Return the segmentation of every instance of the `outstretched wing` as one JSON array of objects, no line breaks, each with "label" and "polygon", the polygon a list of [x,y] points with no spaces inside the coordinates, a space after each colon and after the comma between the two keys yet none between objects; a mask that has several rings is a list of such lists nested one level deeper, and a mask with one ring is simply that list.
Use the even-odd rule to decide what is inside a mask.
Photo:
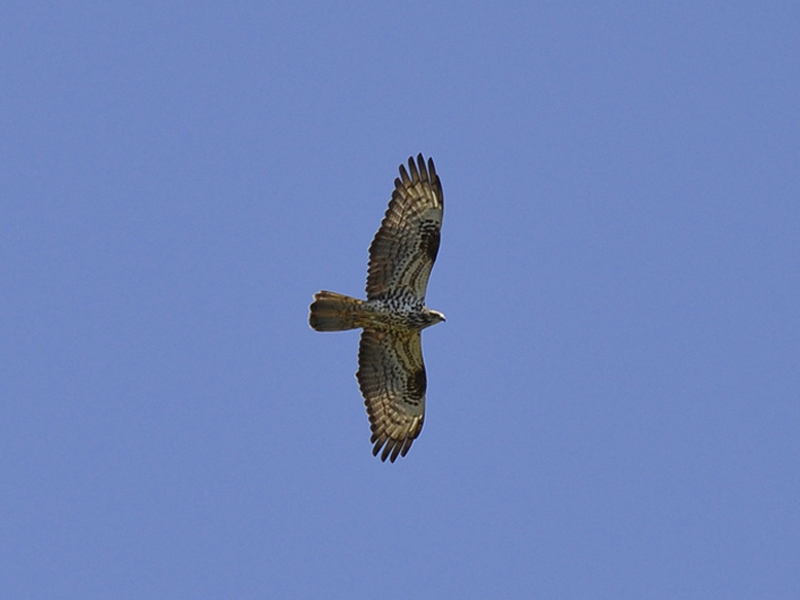
[{"label": "outstretched wing", "polygon": [[381,458],[384,462],[388,457],[393,463],[398,455],[405,456],[414,440],[420,433],[423,425],[425,406],[426,374],[422,356],[420,331],[399,332],[364,329],[361,337],[359,353],[359,370],[356,374],[369,417],[372,431],[373,455],[377,455],[383,447]]},{"label": "outstretched wing", "polygon": [[428,279],[438,251],[443,213],[443,195],[440,181],[435,171],[433,160],[429,158],[426,166],[423,156],[419,153],[416,165],[412,156],[408,161],[410,177],[403,164],[399,166],[400,177],[395,180],[395,189],[382,223],[371,244],[366,292],[368,299],[409,295],[424,303]]}]

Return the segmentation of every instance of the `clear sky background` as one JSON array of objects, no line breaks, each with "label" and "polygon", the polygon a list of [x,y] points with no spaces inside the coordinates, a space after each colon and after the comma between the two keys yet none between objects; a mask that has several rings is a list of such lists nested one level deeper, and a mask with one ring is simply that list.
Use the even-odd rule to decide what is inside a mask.
[{"label": "clear sky background", "polygon": [[[800,4],[796,2],[249,2],[144,2],[5,3],[0,14],[0,594],[3,598],[460,598],[747,598],[800,598]],[[363,296],[368,248],[388,203],[399,164],[418,151],[434,157],[445,190],[445,216],[440,253],[429,285],[428,304],[449,318],[422,335],[429,380],[426,426],[406,458],[386,465],[371,456],[368,422],[355,378],[358,333],[318,334],[307,327],[308,303],[319,288]]]}]

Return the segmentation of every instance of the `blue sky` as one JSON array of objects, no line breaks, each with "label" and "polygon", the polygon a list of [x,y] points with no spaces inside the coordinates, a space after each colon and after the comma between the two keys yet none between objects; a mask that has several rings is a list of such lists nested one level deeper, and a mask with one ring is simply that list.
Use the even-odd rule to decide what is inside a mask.
[{"label": "blue sky", "polygon": [[[800,6],[790,2],[511,2],[410,2],[399,3],[12,3],[0,9],[0,393],[0,582],[8,598],[800,598],[800,37]],[[399,164],[418,151],[434,157],[446,194],[442,242],[427,301],[448,319],[422,335],[429,382],[425,429],[406,457],[387,465],[371,457],[367,419],[355,379],[358,333],[318,334],[307,327],[308,303],[319,288],[363,295],[368,247],[387,205]]]}]

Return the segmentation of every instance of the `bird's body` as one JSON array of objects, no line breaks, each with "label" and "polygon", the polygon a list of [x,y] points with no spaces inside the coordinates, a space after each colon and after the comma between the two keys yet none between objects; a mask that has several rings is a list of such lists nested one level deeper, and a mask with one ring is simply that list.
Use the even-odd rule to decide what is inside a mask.
[{"label": "bird's body", "polygon": [[426,377],[421,348],[421,330],[444,320],[444,315],[425,306],[425,295],[429,275],[438,251],[443,211],[442,188],[431,158],[426,164],[420,153],[415,164],[413,158],[409,159],[410,177],[404,166],[400,166],[400,178],[395,180],[395,190],[383,221],[370,247],[366,301],[327,291],[316,293],[310,309],[309,323],[316,331],[333,331],[362,328],[357,376],[370,420],[374,455],[384,448],[380,458],[394,462],[398,455],[405,456],[413,441],[419,435],[424,420]]},{"label": "bird's body", "polygon": [[318,331],[334,331],[357,328],[371,328],[390,331],[418,331],[444,320],[444,316],[437,311],[430,310],[423,304],[409,299],[399,298],[382,298],[363,301],[333,292],[322,291],[316,294],[310,319],[311,327]]}]

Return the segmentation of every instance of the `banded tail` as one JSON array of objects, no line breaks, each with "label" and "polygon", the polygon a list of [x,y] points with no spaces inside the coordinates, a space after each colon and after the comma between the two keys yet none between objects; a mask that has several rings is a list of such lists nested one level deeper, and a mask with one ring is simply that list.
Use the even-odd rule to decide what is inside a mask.
[{"label": "banded tail", "polygon": [[310,307],[309,325],[316,331],[336,331],[352,329],[362,326],[358,317],[363,301],[352,297],[337,293],[323,290],[314,295],[314,301]]}]

